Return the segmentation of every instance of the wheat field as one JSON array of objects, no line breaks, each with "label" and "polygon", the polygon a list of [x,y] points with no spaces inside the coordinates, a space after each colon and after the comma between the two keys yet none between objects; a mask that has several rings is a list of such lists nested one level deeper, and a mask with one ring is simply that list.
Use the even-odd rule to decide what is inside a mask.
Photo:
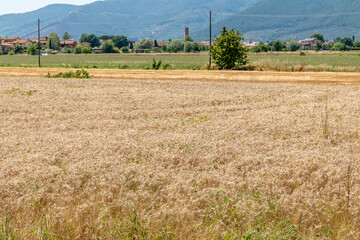
[{"label": "wheat field", "polygon": [[215,81],[136,79],[59,79],[31,78],[23,77],[0,77],[0,239],[360,239],[360,186],[359,167],[360,85],[349,86],[305,84],[260,83],[222,80]]}]

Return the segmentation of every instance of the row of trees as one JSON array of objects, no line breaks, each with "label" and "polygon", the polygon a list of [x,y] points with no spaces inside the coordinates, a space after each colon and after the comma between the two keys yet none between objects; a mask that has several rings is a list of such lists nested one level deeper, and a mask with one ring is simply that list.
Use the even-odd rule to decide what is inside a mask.
[{"label": "row of trees", "polygon": [[[360,50],[360,40],[355,41],[355,38],[346,37],[342,38],[338,37],[331,42],[325,42],[323,34],[318,33],[313,34],[309,38],[315,38],[319,40],[314,46],[314,50],[319,51],[324,50],[345,51],[356,50]],[[266,44],[263,42],[261,42],[256,46],[251,49],[252,52],[258,52],[281,51],[297,51],[302,48],[299,42],[295,40],[288,41],[284,41],[276,40],[278,41],[273,41]]]}]

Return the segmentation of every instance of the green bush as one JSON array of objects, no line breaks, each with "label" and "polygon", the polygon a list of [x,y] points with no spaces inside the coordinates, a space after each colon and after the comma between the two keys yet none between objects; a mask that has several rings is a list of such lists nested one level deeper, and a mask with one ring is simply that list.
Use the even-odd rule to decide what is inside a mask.
[{"label": "green bush", "polygon": [[184,46],[184,52],[189,53],[193,51],[194,50],[193,45],[192,43],[188,42],[186,42]]},{"label": "green bush", "polygon": [[177,40],[173,40],[169,43],[168,48],[169,49],[171,49],[171,52],[180,52],[184,50],[184,40],[178,39]]},{"label": "green bush", "polygon": [[10,51],[9,50],[8,55],[14,55],[15,54],[14,51]]},{"label": "green bush", "polygon": [[130,52],[130,48],[128,47],[122,47],[121,50],[122,53],[129,53]]},{"label": "green bush", "polygon": [[36,55],[37,49],[37,44],[32,44],[32,45],[28,47],[27,52],[28,55]]},{"label": "green bush", "polygon": [[49,72],[46,76],[46,78],[91,78],[90,74],[85,70],[83,68],[82,70],[78,70],[74,73],[70,71],[71,72],[62,73],[62,72],[58,74],[52,75],[51,76]]},{"label": "green bush", "polygon": [[90,46],[86,45],[82,47],[82,53],[86,54],[94,52],[93,51],[93,50]]},{"label": "green bush", "polygon": [[77,54],[81,54],[82,52],[82,47],[79,43],[74,49],[74,53]]},{"label": "green bush", "polygon": [[158,62],[157,63],[155,59],[153,59],[152,68],[152,69],[157,70],[159,70],[162,64],[162,61],[161,60]]},{"label": "green bush", "polygon": [[16,45],[14,49],[15,54],[19,54],[23,53],[24,49],[22,45]]},{"label": "green bush", "polygon": [[113,53],[114,51],[114,44],[111,40],[107,40],[109,41],[104,42],[102,46],[102,52],[105,53]]},{"label": "green bush", "polygon": [[120,53],[120,49],[118,47],[114,47],[113,49],[113,53]]}]

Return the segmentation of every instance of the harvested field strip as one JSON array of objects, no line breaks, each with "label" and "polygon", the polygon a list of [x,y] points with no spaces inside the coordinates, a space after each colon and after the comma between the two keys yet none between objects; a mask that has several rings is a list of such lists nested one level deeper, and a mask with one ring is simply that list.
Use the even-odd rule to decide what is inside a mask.
[{"label": "harvested field strip", "polygon": [[[274,83],[297,83],[314,84],[337,85],[360,85],[360,75],[357,73],[351,73],[303,72],[269,72],[229,71],[199,71],[177,70],[137,70],[93,69],[86,70],[95,78],[131,79],[137,79],[148,80],[152,79],[163,80],[179,80],[202,81],[222,81],[245,82]],[[44,77],[48,72],[52,75],[62,72],[69,71],[75,72],[77,69],[40,68],[0,68],[0,76],[7,77]]]}]

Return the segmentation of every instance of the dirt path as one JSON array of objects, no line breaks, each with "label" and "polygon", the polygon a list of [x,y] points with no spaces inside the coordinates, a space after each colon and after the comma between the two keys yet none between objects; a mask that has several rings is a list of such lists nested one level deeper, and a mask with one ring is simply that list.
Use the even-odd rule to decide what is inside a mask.
[{"label": "dirt path", "polygon": [[[360,85],[360,73],[355,73],[311,72],[261,72],[223,71],[200,71],[178,70],[134,70],[112,69],[87,69],[94,78],[130,79],[140,79],[147,80],[151,79],[166,80],[175,80],[206,81],[225,81],[248,82],[271,83],[298,83],[311,84],[334,85]],[[61,72],[74,71],[78,69],[45,68],[0,68],[0,77],[44,77],[47,73],[54,74]]]}]

